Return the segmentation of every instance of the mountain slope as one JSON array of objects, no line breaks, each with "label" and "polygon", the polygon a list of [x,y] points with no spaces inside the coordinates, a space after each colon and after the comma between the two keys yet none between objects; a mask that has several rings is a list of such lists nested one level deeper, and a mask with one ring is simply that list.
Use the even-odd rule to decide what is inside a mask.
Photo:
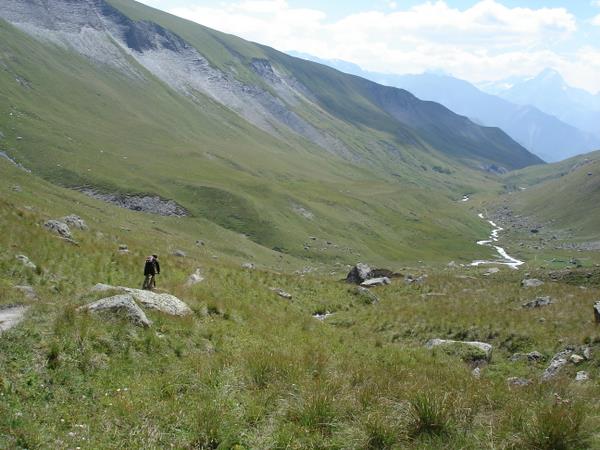
[{"label": "mountain slope", "polygon": [[428,73],[416,75],[404,75],[382,74],[362,70],[359,66],[339,60],[326,61],[306,54],[295,53],[300,57],[325,64],[345,72],[370,79],[378,83],[405,89],[422,99],[434,101],[442,104],[459,114],[466,116],[477,123],[499,127],[526,148],[546,161],[553,162],[600,148],[600,137],[581,130],[523,102],[512,103],[500,97],[484,93],[468,82],[447,75]]},{"label": "mountain slope", "polygon": [[550,69],[546,69],[533,78],[513,85],[508,89],[498,94],[505,98],[517,104],[528,104],[536,106],[543,111],[556,116],[565,122],[600,137],[600,94],[592,95],[586,91],[569,86],[558,72]]},{"label": "mountain slope", "polygon": [[[182,220],[197,224],[201,234],[202,219],[246,236],[270,250],[311,259],[351,262],[361,255],[384,260],[409,259],[446,259],[448,254],[464,254],[465,260],[481,251],[472,243],[485,226],[454,204],[464,193],[496,188],[496,182],[478,168],[490,165],[517,168],[540,161],[498,130],[478,126],[436,104],[420,101],[405,91],[388,88],[314,64],[308,64],[275,51],[196,25],[130,1],[87,0],[76,5],[64,0],[43,3],[10,1],[3,4],[0,15],[11,23],[0,22],[1,66],[0,76],[2,151],[37,174],[63,186],[92,189],[104,193],[151,194],[174,200],[191,214]],[[306,242],[311,234],[335,245],[319,245]]]}]

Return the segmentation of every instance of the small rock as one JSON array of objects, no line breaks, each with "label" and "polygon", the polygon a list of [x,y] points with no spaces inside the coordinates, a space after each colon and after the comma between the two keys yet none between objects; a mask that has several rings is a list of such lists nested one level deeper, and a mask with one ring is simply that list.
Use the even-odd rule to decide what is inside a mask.
[{"label": "small rock", "polygon": [[185,252],[181,250],[175,250],[173,254],[174,256],[179,257],[185,257],[187,256]]},{"label": "small rock", "polygon": [[592,359],[592,355],[590,347],[585,347],[582,353],[583,355],[586,360],[590,360]]},{"label": "small rock", "polygon": [[185,286],[186,286],[190,287],[199,283],[203,281],[204,280],[204,276],[203,276],[200,268],[199,268],[192,274],[191,274],[185,284]]},{"label": "small rock", "polygon": [[534,351],[531,352],[526,354],[520,353],[516,353],[511,356],[510,360],[514,362],[524,360],[526,360],[530,362],[534,362],[541,361],[545,359],[543,355],[540,352]]},{"label": "small rock", "polygon": [[254,270],[256,267],[254,263],[247,262],[245,263],[244,263],[240,266],[244,269],[251,270]]},{"label": "small rock", "polygon": [[584,361],[585,359],[585,358],[581,356],[576,354],[572,354],[570,357],[570,362],[576,365],[577,365]]},{"label": "small rock", "polygon": [[132,296],[127,294],[128,295],[118,295],[102,299],[79,308],[78,311],[85,311],[96,312],[107,311],[115,313],[124,313],[129,320],[136,325],[144,327],[149,327],[152,323],[146,316],[142,309],[135,303]]},{"label": "small rock", "polygon": [[286,299],[290,300],[292,299],[292,295],[285,291],[279,288],[271,287],[270,290],[277,294],[279,296]]},{"label": "small rock", "polygon": [[455,268],[458,267],[458,266],[455,261],[450,261],[447,265],[447,267],[451,268]]},{"label": "small rock", "polygon": [[201,247],[201,246],[205,246],[205,241],[201,240],[196,240],[196,246]]},{"label": "small rock", "polygon": [[500,272],[500,269],[496,267],[490,267],[485,271],[483,275],[486,276],[492,275]]},{"label": "small rock", "polygon": [[472,370],[472,376],[477,379],[480,379],[481,375],[481,369],[478,367]]},{"label": "small rock", "polygon": [[587,372],[585,371],[578,371],[576,375],[575,381],[580,382],[586,381],[589,380],[589,376]]},{"label": "small rock", "polygon": [[544,296],[546,297],[539,297],[534,300],[527,302],[523,304],[522,305],[523,308],[537,308],[550,305],[553,303],[550,297],[548,296]]},{"label": "small rock", "polygon": [[72,235],[68,225],[66,223],[56,220],[49,220],[44,223],[44,225],[48,230],[56,233],[64,238],[71,239]]},{"label": "small rock", "polygon": [[31,300],[35,300],[38,298],[36,293],[32,286],[26,285],[18,285],[13,288],[21,292],[27,298]]},{"label": "small rock", "polygon": [[383,277],[379,278],[374,278],[366,280],[361,283],[361,286],[366,287],[389,285],[391,282],[389,278],[387,277]]},{"label": "small rock", "polygon": [[596,323],[600,323],[600,301],[598,301],[594,304],[593,309],[594,307],[594,313],[595,321]]},{"label": "small rock", "polygon": [[463,346],[472,347],[483,352],[486,360],[488,361],[491,359],[493,346],[489,344],[481,342],[473,341],[459,341],[451,340],[435,339],[431,339],[425,344],[426,348],[431,349],[435,347],[442,346]]},{"label": "small rock", "polygon": [[538,287],[544,284],[544,282],[538,279],[523,279],[521,283],[522,286],[527,288],[534,287]]},{"label": "small rock", "polygon": [[572,350],[566,349],[556,354],[551,360],[549,366],[545,370],[542,375],[542,380],[546,381],[556,376],[562,368],[568,363],[568,359],[572,353]]},{"label": "small rock", "polygon": [[366,264],[362,263],[358,263],[351,269],[346,278],[346,282],[350,283],[359,284],[363,282],[368,279],[371,272],[371,268]]},{"label": "small rock", "polygon": [[27,268],[32,270],[36,270],[37,266],[32,262],[30,260],[27,256],[20,254],[21,255],[16,255],[16,259],[21,262],[21,264]]},{"label": "small rock", "polygon": [[22,190],[21,186],[17,185],[13,185],[12,188],[13,191],[16,192],[22,192]]},{"label": "small rock", "polygon": [[507,377],[507,382],[510,386],[514,386],[519,387],[526,386],[532,383],[533,382],[529,379],[517,377],[509,377],[508,379]]},{"label": "small rock", "polygon": [[128,246],[124,244],[120,244],[118,247],[118,251],[121,253],[128,253],[129,251]]},{"label": "small rock", "polygon": [[66,223],[68,226],[76,228],[81,230],[85,230],[88,229],[87,225],[84,220],[79,217],[79,216],[72,214],[73,215],[66,216],[62,218],[62,221]]},{"label": "small rock", "polygon": [[312,315],[312,317],[320,321],[323,321],[334,314],[335,313],[329,313],[331,312],[327,311],[324,313],[316,313]]}]

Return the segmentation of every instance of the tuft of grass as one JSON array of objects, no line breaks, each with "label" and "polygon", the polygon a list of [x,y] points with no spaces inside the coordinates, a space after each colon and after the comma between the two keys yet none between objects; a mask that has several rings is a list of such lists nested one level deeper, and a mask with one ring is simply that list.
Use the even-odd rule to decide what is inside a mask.
[{"label": "tuft of grass", "polygon": [[452,399],[447,393],[419,392],[410,400],[411,410],[411,427],[410,434],[414,437],[425,434],[438,436],[450,433],[453,423],[451,414],[452,412]]}]

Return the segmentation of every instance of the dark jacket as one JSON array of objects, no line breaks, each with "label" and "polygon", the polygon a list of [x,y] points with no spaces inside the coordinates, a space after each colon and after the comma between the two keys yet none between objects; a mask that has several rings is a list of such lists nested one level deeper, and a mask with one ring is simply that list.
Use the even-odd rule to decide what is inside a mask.
[{"label": "dark jacket", "polygon": [[151,260],[147,260],[144,267],[144,276],[151,275],[155,275],[160,273],[160,267],[159,262],[156,258]]}]

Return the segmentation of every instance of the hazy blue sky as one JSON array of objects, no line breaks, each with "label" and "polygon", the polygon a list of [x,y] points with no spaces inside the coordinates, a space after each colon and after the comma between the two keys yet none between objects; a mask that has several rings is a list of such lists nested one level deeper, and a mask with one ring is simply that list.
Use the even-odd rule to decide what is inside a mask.
[{"label": "hazy blue sky", "polygon": [[595,92],[600,90],[600,0],[370,0],[323,1],[312,0],[140,0],[147,4],[213,28],[286,51],[295,50],[328,59],[342,59],[356,63],[369,70],[392,73],[416,73],[428,70],[441,70],[474,82],[503,79],[512,76],[532,76],[547,67],[555,68],[572,84]]}]

